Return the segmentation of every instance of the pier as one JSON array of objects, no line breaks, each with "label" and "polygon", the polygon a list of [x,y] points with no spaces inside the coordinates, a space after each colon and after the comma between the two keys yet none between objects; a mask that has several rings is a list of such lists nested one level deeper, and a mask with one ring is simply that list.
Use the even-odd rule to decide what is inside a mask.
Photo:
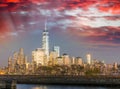
[{"label": "pier", "polygon": [[7,81],[0,80],[0,89],[16,89],[16,81],[12,80],[13,81],[9,81],[5,80]]},{"label": "pier", "polygon": [[[10,86],[15,86],[15,85],[17,81],[18,84],[57,84],[72,85],[86,85],[101,86],[120,86],[120,76],[48,76],[40,75],[42,76],[38,75],[2,75],[1,77],[0,75],[0,80],[5,81],[8,87],[10,83]],[[13,82],[13,80],[16,81],[16,82]],[[8,83],[6,82],[11,81]]]}]

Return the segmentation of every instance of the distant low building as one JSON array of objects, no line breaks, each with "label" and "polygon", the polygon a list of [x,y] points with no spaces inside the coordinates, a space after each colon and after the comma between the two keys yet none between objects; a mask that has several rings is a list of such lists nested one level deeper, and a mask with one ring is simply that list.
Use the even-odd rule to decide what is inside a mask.
[{"label": "distant low building", "polygon": [[116,61],[113,65],[114,69],[117,70],[118,69],[118,65]]},{"label": "distant low building", "polygon": [[81,57],[76,57],[76,61],[75,64],[78,65],[83,65],[83,61]]},{"label": "distant low building", "polygon": [[61,57],[59,57],[55,60],[57,60],[57,65],[63,65],[63,58]]}]

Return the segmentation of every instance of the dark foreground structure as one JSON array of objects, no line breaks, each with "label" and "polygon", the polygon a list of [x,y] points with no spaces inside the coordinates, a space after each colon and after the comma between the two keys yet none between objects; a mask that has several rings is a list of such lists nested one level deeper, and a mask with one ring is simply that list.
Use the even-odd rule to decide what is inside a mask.
[{"label": "dark foreground structure", "polygon": [[0,83],[0,89],[16,89],[16,81],[5,81],[1,80]]},{"label": "dark foreground structure", "polygon": [[12,83],[12,81],[16,81],[19,84],[55,84],[70,85],[81,85],[96,86],[106,86],[110,87],[111,86],[116,87],[116,86],[120,87],[120,76],[59,76],[61,75],[57,76],[50,76],[46,75],[48,76],[42,75],[0,75],[0,81],[3,81]]}]

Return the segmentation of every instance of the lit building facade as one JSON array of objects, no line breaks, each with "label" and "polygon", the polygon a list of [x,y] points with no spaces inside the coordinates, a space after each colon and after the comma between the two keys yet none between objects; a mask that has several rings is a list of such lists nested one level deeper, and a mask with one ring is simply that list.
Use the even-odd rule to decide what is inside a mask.
[{"label": "lit building facade", "polygon": [[86,55],[87,59],[87,64],[91,64],[91,54],[88,54]]},{"label": "lit building facade", "polygon": [[79,65],[83,65],[83,61],[81,57],[76,57],[76,63],[74,64]]},{"label": "lit building facade", "polygon": [[32,60],[36,62],[38,66],[38,64],[44,65],[45,63],[45,54],[44,49],[40,48],[38,48],[34,51],[32,51]]},{"label": "lit building facade", "polygon": [[114,69],[118,69],[118,65],[116,61],[113,65]]},{"label": "lit building facade", "polygon": [[75,57],[72,57],[71,60],[71,65],[73,65],[77,62],[76,61]]},{"label": "lit building facade", "polygon": [[70,65],[71,63],[69,55],[65,54],[64,53],[62,59],[63,57],[63,64],[66,65]]},{"label": "lit building facade", "polygon": [[9,57],[8,60],[8,73],[10,73],[14,70],[13,69],[12,57]]},{"label": "lit building facade", "polygon": [[54,46],[54,50],[57,54],[57,57],[61,56],[60,55],[60,47],[58,46]]},{"label": "lit building facade", "polygon": [[61,57],[59,57],[55,60],[57,60],[57,63],[55,64],[59,65],[63,65],[63,58]]},{"label": "lit building facade", "polygon": [[8,73],[11,73],[9,74],[13,73],[22,74],[26,73],[26,68],[27,60],[27,56],[25,56],[24,51],[23,47],[22,49],[21,47],[18,53],[16,52],[14,52],[13,57],[9,57],[8,62]]},{"label": "lit building facade", "polygon": [[55,65],[56,63],[56,59],[58,56],[57,52],[55,51],[51,51],[50,54],[49,59],[49,63],[51,63],[51,65]]}]

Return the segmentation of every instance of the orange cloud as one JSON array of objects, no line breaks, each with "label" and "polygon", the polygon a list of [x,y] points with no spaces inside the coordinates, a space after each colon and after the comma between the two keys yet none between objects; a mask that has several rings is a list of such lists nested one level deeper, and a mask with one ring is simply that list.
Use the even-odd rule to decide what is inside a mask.
[{"label": "orange cloud", "polygon": [[21,1],[22,0],[7,0],[5,1],[9,3],[10,2],[17,3]]},{"label": "orange cloud", "polygon": [[118,0],[110,0],[112,1],[108,0],[102,0],[101,2],[100,0],[99,7],[98,6],[99,10],[106,12],[109,12],[113,14],[120,14],[120,1]]}]

